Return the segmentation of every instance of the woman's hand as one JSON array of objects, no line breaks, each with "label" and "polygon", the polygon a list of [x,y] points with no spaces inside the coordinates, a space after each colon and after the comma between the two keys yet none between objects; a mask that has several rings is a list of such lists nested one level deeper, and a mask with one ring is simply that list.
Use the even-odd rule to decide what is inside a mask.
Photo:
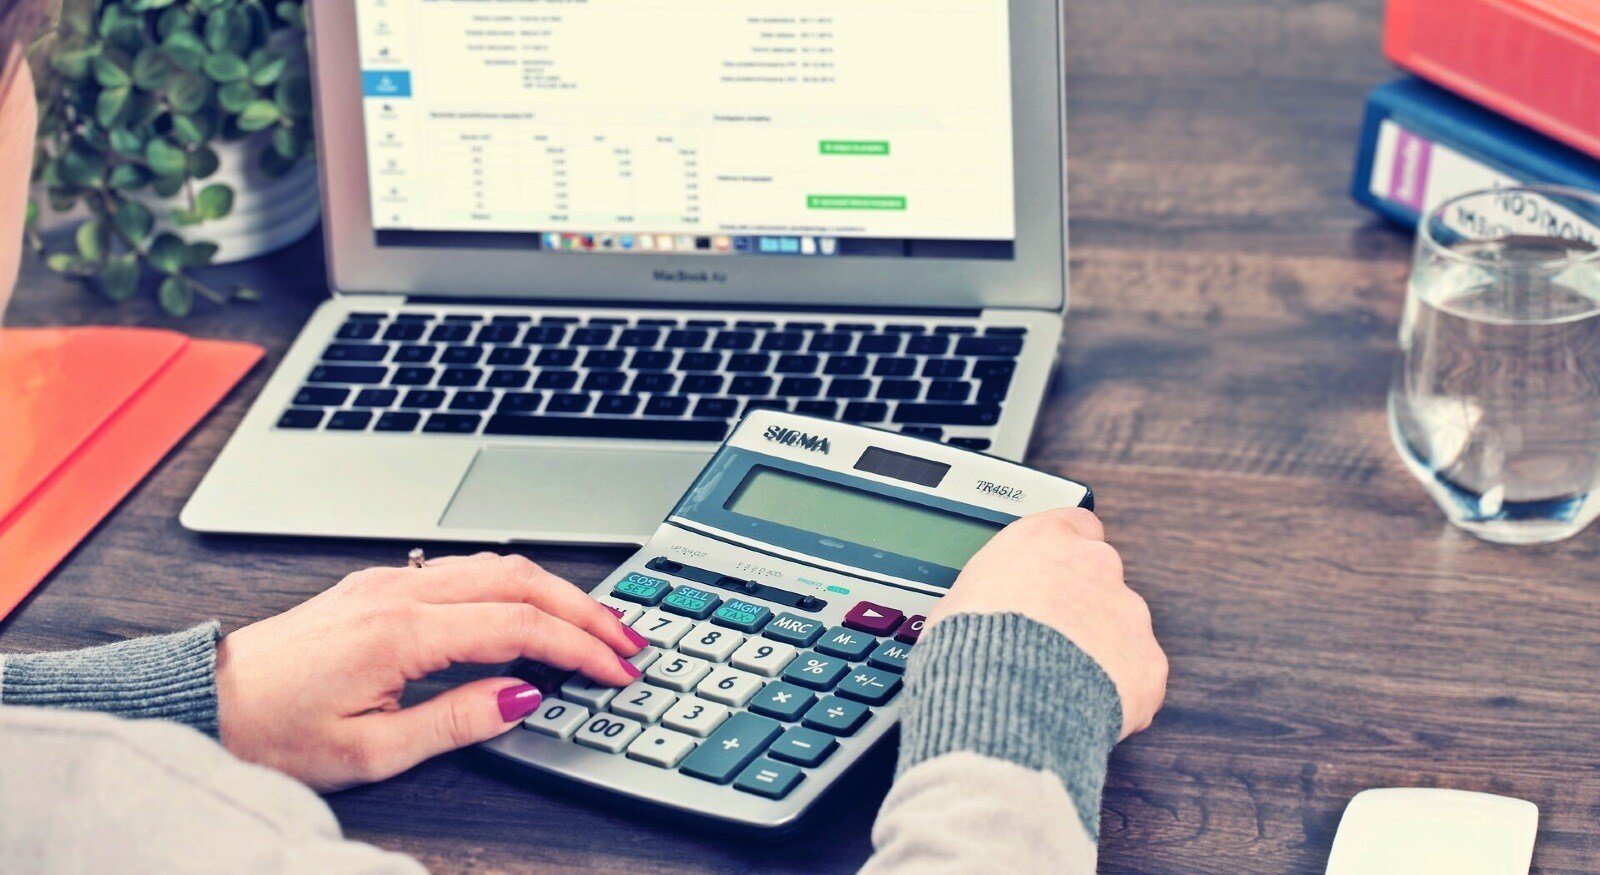
[{"label": "woman's hand", "polygon": [[274,768],[325,792],[393,776],[429,757],[500,735],[539,705],[540,691],[514,678],[475,680],[408,708],[398,706],[406,684],[457,663],[496,664],[526,656],[562,669],[577,670],[598,682],[624,687],[640,675],[624,658],[637,653],[646,641],[582,591],[520,556],[482,555],[434,560],[422,568],[379,568],[358,572],[290,611],[243,628],[225,637],[219,647],[217,673],[220,731],[223,744],[241,758]]},{"label": "woman's hand", "polygon": [[1116,550],[1105,542],[1104,526],[1092,512],[1078,508],[1041,512],[1018,520],[1001,531],[969,561],[950,590],[929,613],[927,626],[930,630],[942,619],[961,612],[986,613],[1018,612],[1060,631],[1100,665],[1117,687],[1124,713],[1122,738],[1147,728],[1164,700],[1169,663],[1154,635],[1149,608],[1143,598],[1124,584],[1122,562]]}]

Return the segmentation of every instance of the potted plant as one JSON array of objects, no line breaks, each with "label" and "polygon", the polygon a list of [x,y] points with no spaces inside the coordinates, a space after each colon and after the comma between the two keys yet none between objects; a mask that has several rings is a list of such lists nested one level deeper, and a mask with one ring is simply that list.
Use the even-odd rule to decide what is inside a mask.
[{"label": "potted plant", "polygon": [[189,313],[197,294],[217,302],[258,297],[248,288],[219,291],[192,276],[193,267],[245,258],[286,245],[309,231],[319,217],[313,161],[307,160],[313,144],[302,2],[287,0],[65,0],[55,29],[44,45],[37,82],[40,111],[34,175],[53,211],[83,210],[87,215],[67,248],[52,252],[37,231],[38,203],[29,204],[29,242],[53,270],[90,281],[115,302],[136,294],[146,267],[160,277],[155,286],[162,308],[177,317]]}]

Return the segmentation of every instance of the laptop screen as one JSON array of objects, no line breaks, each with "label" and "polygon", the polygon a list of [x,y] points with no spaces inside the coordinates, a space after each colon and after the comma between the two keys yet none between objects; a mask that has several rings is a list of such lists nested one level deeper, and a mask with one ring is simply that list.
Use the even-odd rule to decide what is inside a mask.
[{"label": "laptop screen", "polygon": [[1016,234],[1008,8],[997,0],[357,0],[365,136],[374,229],[379,246],[547,250],[575,254],[1012,259]]}]

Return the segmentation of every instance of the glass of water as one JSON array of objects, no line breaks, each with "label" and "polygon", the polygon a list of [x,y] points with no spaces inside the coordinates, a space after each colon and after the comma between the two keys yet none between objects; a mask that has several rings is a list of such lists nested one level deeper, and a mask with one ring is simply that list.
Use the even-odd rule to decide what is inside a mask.
[{"label": "glass of water", "polygon": [[1576,534],[1600,514],[1600,195],[1564,187],[1528,186],[1474,192],[1445,201],[1422,219],[1400,333],[1401,357],[1388,398],[1391,433],[1401,457],[1454,524],[1485,540],[1513,544],[1548,543]]}]

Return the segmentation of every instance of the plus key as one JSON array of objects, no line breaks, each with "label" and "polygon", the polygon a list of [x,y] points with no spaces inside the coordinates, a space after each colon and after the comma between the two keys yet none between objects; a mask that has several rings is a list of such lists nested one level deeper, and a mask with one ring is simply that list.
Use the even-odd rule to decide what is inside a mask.
[{"label": "plus key", "polygon": [[860,601],[848,612],[843,622],[846,627],[877,636],[887,635],[895,631],[904,618],[904,612],[865,601]]}]

